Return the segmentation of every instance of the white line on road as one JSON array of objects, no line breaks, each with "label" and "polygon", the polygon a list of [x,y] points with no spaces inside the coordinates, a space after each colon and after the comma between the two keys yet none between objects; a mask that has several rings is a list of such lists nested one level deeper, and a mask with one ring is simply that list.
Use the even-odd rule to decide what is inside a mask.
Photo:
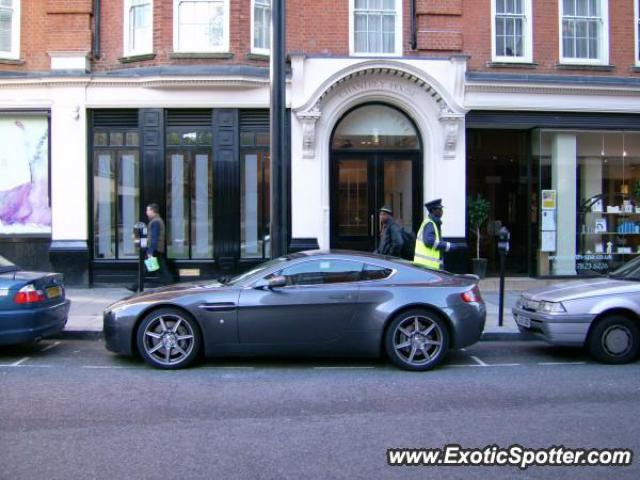
[{"label": "white line on road", "polygon": [[473,355],[469,357],[471,358],[480,366],[482,366],[485,367],[489,365],[487,364],[481,360],[476,356],[473,356]]},{"label": "white line on road", "polygon": [[44,352],[52,349],[61,344],[61,342],[59,341],[56,342],[40,350],[40,352]]},{"label": "white line on road", "polygon": [[208,366],[206,367],[200,367],[198,368],[207,369],[213,369],[215,370],[226,369],[250,370],[255,369],[255,367],[251,366]]},{"label": "white line on road", "polygon": [[30,357],[25,357],[18,361],[13,363],[14,364],[10,364],[10,366],[15,367],[20,366],[20,365],[28,360],[29,360]]},{"label": "white line on road", "polygon": [[443,366],[456,367],[472,367],[476,368],[483,367],[508,367],[521,366],[521,364],[517,363],[495,364],[490,364],[490,365],[483,362],[481,363],[483,364],[453,364],[445,365]]},{"label": "white line on road", "polygon": [[580,361],[576,361],[578,362],[539,362],[538,365],[550,366],[561,365],[584,365],[588,362]]},{"label": "white line on road", "polygon": [[82,366],[79,368],[94,369],[116,369],[135,368],[141,368],[139,367],[135,367],[117,366]]},{"label": "white line on road", "polygon": [[312,369],[325,370],[346,369],[372,369],[377,368],[374,366],[316,366]]}]

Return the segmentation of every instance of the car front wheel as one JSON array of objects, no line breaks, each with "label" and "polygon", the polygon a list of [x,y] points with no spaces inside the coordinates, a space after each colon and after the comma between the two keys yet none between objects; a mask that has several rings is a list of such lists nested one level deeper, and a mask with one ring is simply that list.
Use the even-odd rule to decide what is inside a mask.
[{"label": "car front wheel", "polygon": [[620,315],[610,315],[600,320],[593,328],[587,344],[590,354],[597,360],[604,363],[615,364],[620,364],[627,363],[635,359],[638,353],[640,345],[640,332],[637,324],[627,317]]},{"label": "car front wheel", "polygon": [[402,368],[407,370],[422,371],[431,369],[441,363],[446,354],[449,343],[448,330],[443,320],[437,316],[429,312],[421,310],[411,310],[400,314],[393,319],[386,332],[385,345],[387,354],[393,363]]},{"label": "car front wheel", "polygon": [[177,369],[186,367],[193,363],[199,353],[201,342],[201,336],[196,322],[187,314],[178,310],[170,309],[161,309],[151,313],[144,318],[137,331],[137,346],[144,360],[153,367],[164,369]]}]

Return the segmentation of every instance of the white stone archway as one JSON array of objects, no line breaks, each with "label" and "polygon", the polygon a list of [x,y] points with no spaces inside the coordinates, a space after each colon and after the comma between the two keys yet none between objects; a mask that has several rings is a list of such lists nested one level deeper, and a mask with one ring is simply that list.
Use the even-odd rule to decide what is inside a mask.
[{"label": "white stone archway", "polygon": [[[411,118],[419,130],[423,147],[423,194],[425,198],[441,197],[448,206],[444,234],[450,236],[465,236],[464,210],[465,204],[464,111],[456,96],[457,81],[451,89],[417,65],[408,62],[375,60],[355,62],[328,75],[299,105],[292,110],[292,237],[297,238],[317,238],[320,248],[328,248],[330,240],[330,142],[334,127],[347,111],[362,104],[377,102],[394,106]],[[464,77],[464,68],[452,60],[449,73]],[[303,76],[294,74],[294,81]]]}]

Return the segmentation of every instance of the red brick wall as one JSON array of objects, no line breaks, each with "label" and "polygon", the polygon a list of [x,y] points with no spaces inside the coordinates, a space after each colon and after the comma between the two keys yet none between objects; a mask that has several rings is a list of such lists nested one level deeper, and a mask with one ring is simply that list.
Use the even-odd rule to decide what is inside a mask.
[{"label": "red brick wall", "polygon": [[[498,69],[491,65],[491,0],[416,0],[418,49],[410,50],[410,0],[403,0],[403,49],[406,56],[446,56],[456,53],[469,54],[469,71],[523,71],[512,67]],[[92,64],[95,71],[153,65],[227,64],[238,63],[268,66],[268,60],[247,59],[251,49],[250,0],[231,0],[230,51],[235,55],[230,59],[180,59],[172,57],[173,45],[173,0],[154,0],[154,60],[123,64],[119,59],[123,56],[123,0],[101,0],[101,57]],[[91,51],[93,21],[92,0],[22,0],[21,55],[22,64],[0,63],[0,71],[49,70],[51,51]],[[558,0],[534,0],[534,62],[537,66],[525,71],[532,73],[615,75],[640,75],[633,70],[635,34],[633,0],[609,0],[610,64],[616,68],[611,72],[558,69]],[[345,56],[349,54],[349,0],[287,0],[287,51],[316,55]]]}]

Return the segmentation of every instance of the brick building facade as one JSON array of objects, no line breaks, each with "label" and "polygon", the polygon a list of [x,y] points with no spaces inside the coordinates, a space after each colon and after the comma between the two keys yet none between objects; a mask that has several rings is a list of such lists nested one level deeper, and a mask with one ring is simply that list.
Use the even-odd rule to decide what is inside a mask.
[{"label": "brick building facade", "polygon": [[[492,202],[481,252],[495,269],[494,231],[506,224],[515,238],[509,268],[513,273],[540,276],[591,274],[608,270],[640,253],[635,224],[640,225],[640,72],[638,0],[329,0],[325,1],[291,0],[287,1],[287,40],[291,218],[289,227],[291,248],[374,248],[377,241],[376,209],[383,203],[391,204],[404,228],[417,230],[426,199],[442,197],[446,206],[445,237],[462,244],[476,240],[467,236],[467,196],[480,194]],[[148,202],[160,202],[168,227],[168,252],[181,278],[210,275],[262,261],[269,253],[269,0],[8,0],[0,4],[0,167],[4,180],[0,182],[0,246],[5,254],[30,267],[63,269],[71,283],[122,283],[135,272],[135,248],[129,232]],[[450,256],[450,269],[467,270],[465,259]]]}]

